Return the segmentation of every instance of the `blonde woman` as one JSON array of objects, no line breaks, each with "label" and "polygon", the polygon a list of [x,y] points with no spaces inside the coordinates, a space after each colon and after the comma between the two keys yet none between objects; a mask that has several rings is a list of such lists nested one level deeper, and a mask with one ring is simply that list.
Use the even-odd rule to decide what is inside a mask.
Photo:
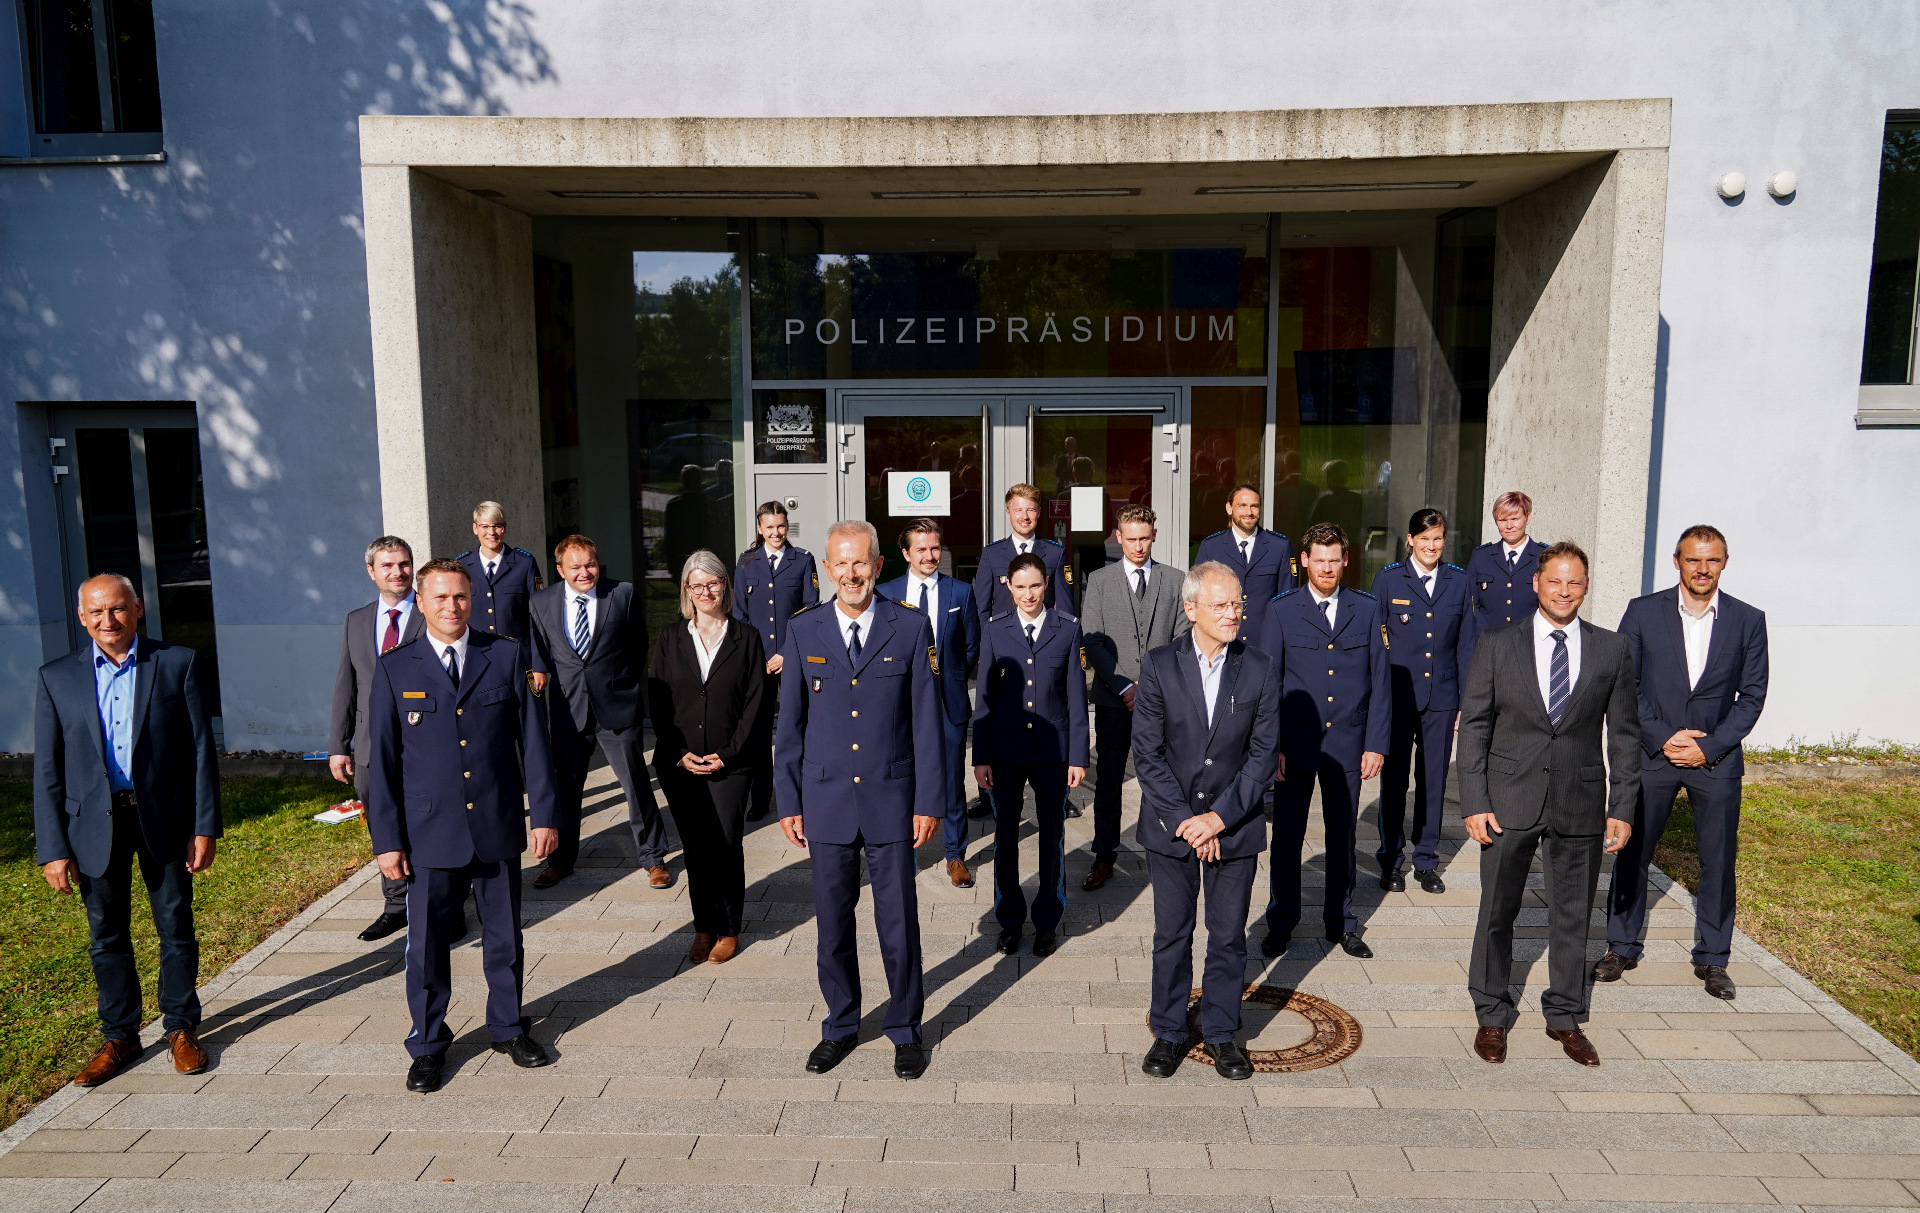
[{"label": "blonde woman", "polygon": [[695,962],[723,963],[737,952],[745,889],[742,837],[755,768],[768,758],[754,751],[766,745],[762,714],[768,709],[764,650],[758,631],[730,617],[729,569],[712,551],[700,550],[688,557],[680,574],[680,605],[686,626],[666,628],[651,652],[648,680],[651,715],[656,735],[654,765],[683,846],[695,934],[688,955]]}]

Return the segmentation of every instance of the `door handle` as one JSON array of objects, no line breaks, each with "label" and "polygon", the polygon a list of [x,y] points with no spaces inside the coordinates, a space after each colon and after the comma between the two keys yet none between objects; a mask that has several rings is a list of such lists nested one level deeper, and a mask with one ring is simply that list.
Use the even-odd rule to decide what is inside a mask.
[{"label": "door handle", "polygon": [[1163,452],[1160,457],[1162,461],[1170,464],[1170,470],[1178,472],[1178,450]]}]

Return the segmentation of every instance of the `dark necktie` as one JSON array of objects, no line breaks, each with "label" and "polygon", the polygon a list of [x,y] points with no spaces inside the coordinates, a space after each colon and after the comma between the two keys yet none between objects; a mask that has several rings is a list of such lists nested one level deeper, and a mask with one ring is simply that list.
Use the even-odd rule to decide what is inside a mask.
[{"label": "dark necktie", "polygon": [[1146,594],[1147,584],[1146,569],[1136,569],[1136,580],[1135,595],[1137,599],[1144,600]]},{"label": "dark necktie", "polygon": [[400,611],[397,607],[388,609],[389,620],[381,644],[381,653],[394,649],[400,642],[400,636],[398,622]]},{"label": "dark necktie", "polygon": [[453,684],[457,687],[460,679],[460,674],[454,646],[447,645],[444,652],[444,667]]},{"label": "dark necktie", "polygon": [[496,577],[497,561],[489,560],[486,565],[486,571],[487,577],[490,582]]},{"label": "dark necktie", "polygon": [[918,609],[924,614],[930,614],[929,591],[929,584],[923,581],[920,587]]},{"label": "dark necktie", "polygon": [[571,643],[577,655],[583,658],[589,646],[589,628],[587,614],[587,598],[581,597],[576,599],[577,609],[572,631]]},{"label": "dark necktie", "polygon": [[1425,573],[1420,575],[1419,579],[1422,585],[1424,594],[1431,600],[1432,594],[1432,573]]},{"label": "dark necktie", "polygon": [[778,553],[769,553],[768,558],[770,580],[776,575],[779,561],[779,557]]},{"label": "dark necktie", "polygon": [[1239,545],[1243,563],[1250,563],[1250,540],[1243,540]]},{"label": "dark necktie", "polygon": [[1017,543],[1018,554],[1026,554],[1028,550],[1027,542],[1023,540]]},{"label": "dark necktie", "polygon": [[850,660],[857,662],[862,648],[859,632],[859,623],[855,622],[850,625],[850,638],[848,644],[848,652]]},{"label": "dark necktie", "polygon": [[1547,708],[1550,722],[1557,728],[1565,710],[1570,693],[1570,663],[1565,630],[1555,629],[1549,633],[1555,645],[1550,661],[1549,690]]},{"label": "dark necktie", "polygon": [[1323,620],[1330,632],[1332,628],[1331,608],[1333,600],[1329,598],[1319,601],[1318,606],[1323,616]]},{"label": "dark necktie", "polygon": [[1506,555],[1506,562],[1508,575],[1512,576],[1516,569],[1517,555],[1513,550],[1509,549]]},{"label": "dark necktie", "polygon": [[1025,625],[1027,641],[1030,650],[1034,649],[1036,641],[1036,631],[1037,625],[1033,623],[1029,623]]}]

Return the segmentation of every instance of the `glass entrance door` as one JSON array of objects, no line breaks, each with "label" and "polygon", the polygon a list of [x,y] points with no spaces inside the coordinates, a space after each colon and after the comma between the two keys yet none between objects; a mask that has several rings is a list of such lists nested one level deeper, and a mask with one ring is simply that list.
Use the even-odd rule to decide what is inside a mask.
[{"label": "glass entrance door", "polygon": [[879,531],[884,559],[882,581],[905,574],[898,538],[901,528],[916,517],[936,517],[944,527],[944,573],[971,581],[988,533],[989,444],[1002,400],[998,396],[841,394],[842,508],[845,516],[865,518]]}]

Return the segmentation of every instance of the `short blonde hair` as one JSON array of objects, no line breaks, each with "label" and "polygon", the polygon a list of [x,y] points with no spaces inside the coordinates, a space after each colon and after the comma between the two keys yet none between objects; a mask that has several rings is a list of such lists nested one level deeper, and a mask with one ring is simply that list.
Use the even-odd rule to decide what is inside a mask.
[{"label": "short blonde hair", "polygon": [[473,510],[472,520],[477,523],[483,523],[504,524],[505,519],[504,511],[500,504],[494,501],[488,500],[479,503]]},{"label": "short blonde hair", "polygon": [[1033,502],[1038,505],[1042,498],[1041,490],[1037,486],[1030,483],[1022,482],[1013,485],[1006,490],[1004,497],[1004,503],[1009,504],[1016,498],[1024,498]]},{"label": "short blonde hair", "polygon": [[680,578],[680,607],[683,618],[690,620],[696,616],[697,610],[687,587],[691,576],[696,572],[704,572],[719,579],[722,584],[721,598],[724,605],[730,596],[731,586],[730,572],[725,563],[711,550],[701,549],[690,555],[684,563]]}]

